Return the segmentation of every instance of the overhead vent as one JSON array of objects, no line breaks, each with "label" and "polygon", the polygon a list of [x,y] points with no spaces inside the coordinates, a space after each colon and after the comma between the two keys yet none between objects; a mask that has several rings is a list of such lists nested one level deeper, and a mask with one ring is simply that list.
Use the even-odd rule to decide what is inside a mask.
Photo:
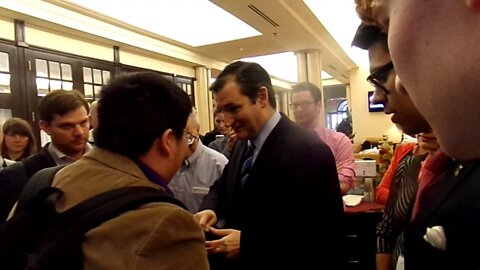
[{"label": "overhead vent", "polygon": [[272,19],[256,7],[253,5],[248,5],[249,8],[256,13],[265,20],[273,26],[275,27],[279,27],[279,24],[277,23]]}]

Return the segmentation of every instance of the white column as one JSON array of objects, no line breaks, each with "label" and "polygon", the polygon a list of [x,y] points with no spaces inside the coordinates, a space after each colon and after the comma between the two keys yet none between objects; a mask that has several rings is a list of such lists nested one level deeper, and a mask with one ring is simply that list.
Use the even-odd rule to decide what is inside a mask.
[{"label": "white column", "polygon": [[299,82],[303,82],[305,81],[310,82],[316,85],[320,88],[322,96],[322,101],[321,124],[325,126],[325,112],[324,93],[323,89],[321,73],[322,69],[322,64],[319,50],[306,50],[304,51],[300,51],[296,53],[297,57],[298,77]]},{"label": "white column", "polygon": [[210,118],[211,113],[210,110],[210,96],[208,88],[209,84],[209,71],[206,67],[202,66],[197,66],[199,67],[195,67],[196,85],[195,90],[195,102],[198,115],[200,123],[200,133],[204,134],[209,131],[211,127]]}]

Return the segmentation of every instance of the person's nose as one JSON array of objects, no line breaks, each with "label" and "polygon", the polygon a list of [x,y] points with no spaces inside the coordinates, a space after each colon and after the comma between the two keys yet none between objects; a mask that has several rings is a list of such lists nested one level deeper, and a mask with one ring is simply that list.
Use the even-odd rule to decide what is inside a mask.
[{"label": "person's nose", "polygon": [[383,90],[378,87],[375,87],[374,93],[372,97],[372,103],[375,104],[385,104],[387,101],[387,99],[383,92]]},{"label": "person's nose", "polygon": [[76,124],[74,130],[74,135],[79,136],[84,135],[85,133],[85,131],[82,125],[80,124]]}]

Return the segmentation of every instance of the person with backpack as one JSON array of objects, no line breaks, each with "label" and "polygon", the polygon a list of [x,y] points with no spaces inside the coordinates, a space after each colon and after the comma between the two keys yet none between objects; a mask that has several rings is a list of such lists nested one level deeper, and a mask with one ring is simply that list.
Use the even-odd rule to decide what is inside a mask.
[{"label": "person with backpack", "polygon": [[[56,212],[64,214],[86,201],[99,195],[124,190],[129,187],[132,191],[121,196],[132,196],[136,193],[135,189],[148,188],[153,189],[164,196],[173,195],[167,184],[178,170],[186,156],[188,144],[185,128],[192,106],[188,96],[172,82],[153,72],[141,72],[122,75],[114,79],[102,89],[98,110],[99,124],[94,134],[96,146],[76,162],[61,169],[54,176],[52,186],[61,192],[54,202]],[[63,269],[174,269],[182,270],[208,269],[208,262],[205,247],[205,235],[191,213],[176,204],[168,202],[147,203],[128,211],[117,213],[86,232],[82,237],[80,261],[72,260],[72,265],[64,266]],[[41,261],[42,252],[35,252],[35,256],[28,255],[27,269],[58,269],[37,267],[32,258]],[[46,242],[35,244],[43,249],[50,244],[51,237],[45,237]],[[18,208],[12,219],[12,223],[24,211]],[[72,225],[72,227],[84,222],[84,218]],[[57,215],[45,212],[48,216],[59,217]],[[32,208],[27,204],[24,209]],[[104,205],[112,204],[109,200]],[[66,221],[69,217],[62,216]]]},{"label": "person with backpack", "polygon": [[38,171],[45,168],[70,164],[79,159],[79,158],[92,147],[87,143],[89,124],[88,118],[89,108],[88,103],[80,92],[76,91],[56,90],[49,93],[40,100],[38,110],[39,122],[40,128],[50,136],[51,142],[47,143],[39,152],[21,161],[11,165],[0,171],[0,224],[3,224],[15,203],[22,189],[30,177]]}]

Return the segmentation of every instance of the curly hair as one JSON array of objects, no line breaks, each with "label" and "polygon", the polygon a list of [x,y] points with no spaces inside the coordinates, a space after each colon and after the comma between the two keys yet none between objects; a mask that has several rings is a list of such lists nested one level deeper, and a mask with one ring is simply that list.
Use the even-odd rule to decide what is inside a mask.
[{"label": "curly hair", "polygon": [[377,21],[375,20],[378,9],[382,2],[382,0],[355,0],[356,7],[356,11],[359,17],[365,24],[370,25],[375,25],[379,26]]}]

